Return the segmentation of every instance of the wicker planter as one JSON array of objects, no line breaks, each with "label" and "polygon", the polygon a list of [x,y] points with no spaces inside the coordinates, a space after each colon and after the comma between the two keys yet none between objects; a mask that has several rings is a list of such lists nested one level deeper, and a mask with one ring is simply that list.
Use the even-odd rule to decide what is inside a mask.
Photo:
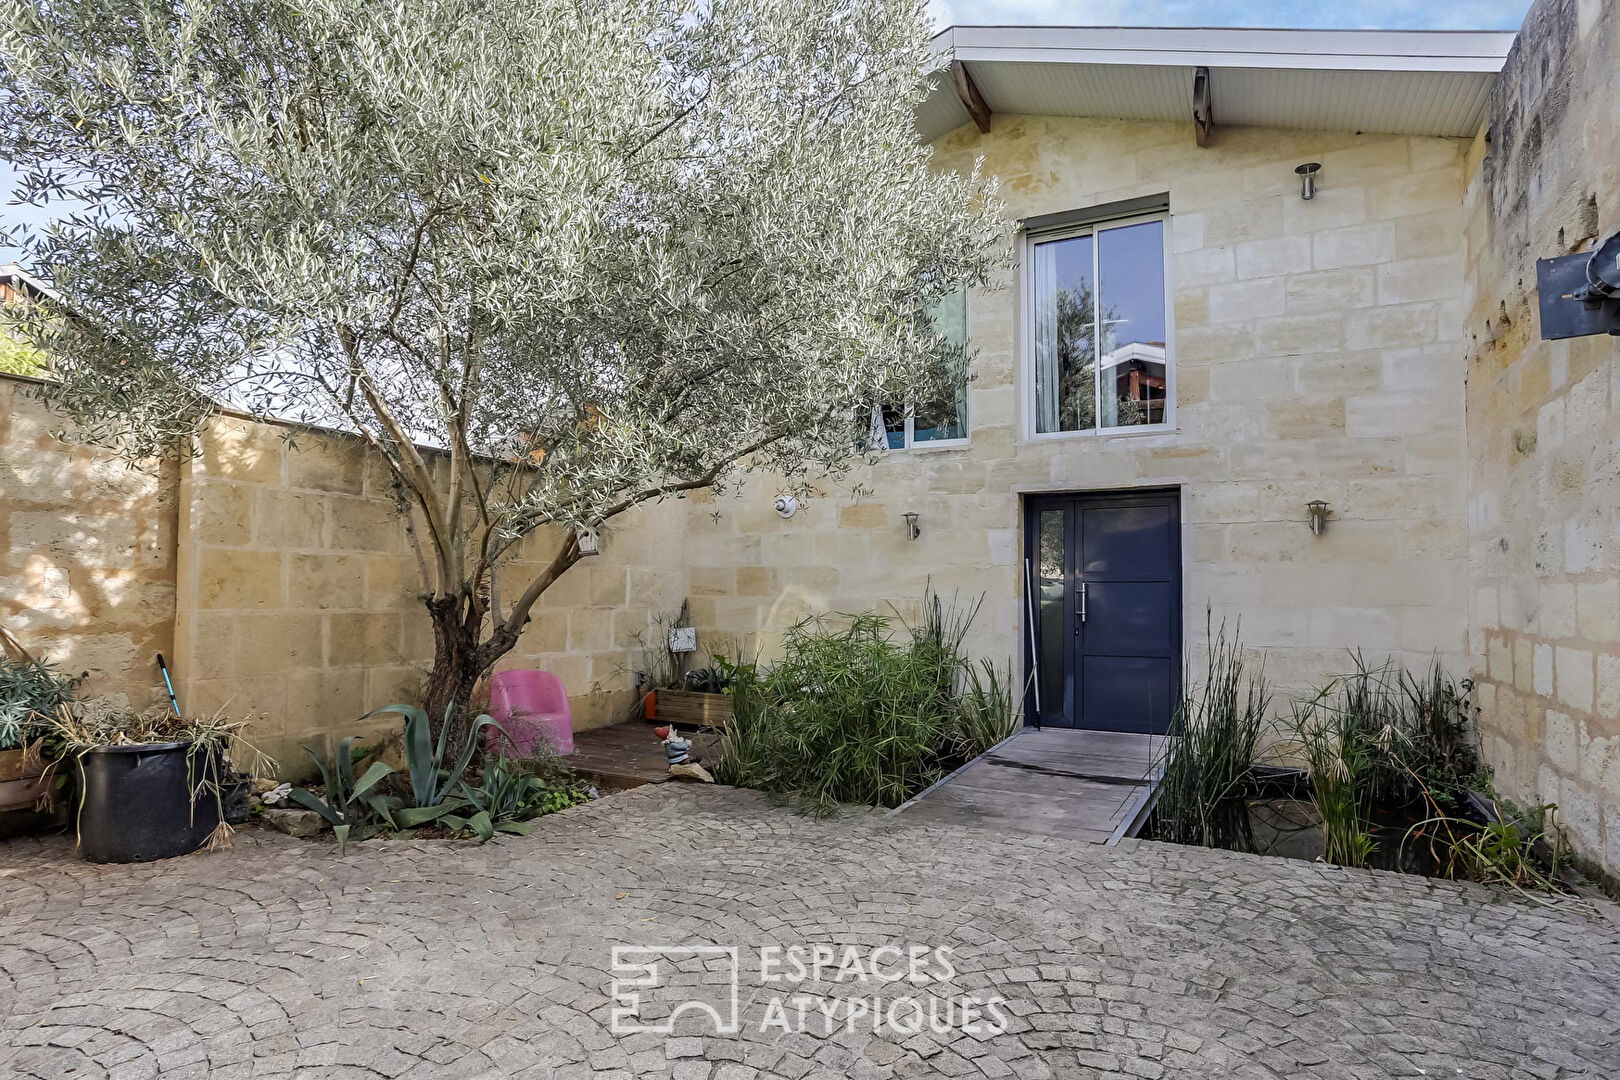
[{"label": "wicker planter", "polygon": [[660,722],[687,727],[724,727],[733,716],[732,699],[724,694],[666,689],[659,689],[656,694],[656,717]]}]

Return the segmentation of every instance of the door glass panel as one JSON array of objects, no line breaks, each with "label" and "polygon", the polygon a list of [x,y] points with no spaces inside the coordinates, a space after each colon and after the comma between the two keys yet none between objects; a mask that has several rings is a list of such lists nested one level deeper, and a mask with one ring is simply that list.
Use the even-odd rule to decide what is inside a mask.
[{"label": "door glass panel", "polygon": [[1101,312],[1101,332],[1099,394],[1100,427],[1116,427],[1165,422],[1166,386],[1165,282],[1163,221],[1155,220],[1103,230],[1098,235],[1098,306]]},{"label": "door glass panel", "polygon": [[1037,680],[1040,710],[1044,715],[1060,712],[1064,706],[1064,523],[1065,513],[1061,510],[1044,510],[1039,513],[1038,560],[1036,575],[1039,654]]},{"label": "door glass panel", "polygon": [[1033,245],[1034,355],[1037,432],[1080,431],[1096,427],[1096,335],[1093,236],[1085,235]]}]

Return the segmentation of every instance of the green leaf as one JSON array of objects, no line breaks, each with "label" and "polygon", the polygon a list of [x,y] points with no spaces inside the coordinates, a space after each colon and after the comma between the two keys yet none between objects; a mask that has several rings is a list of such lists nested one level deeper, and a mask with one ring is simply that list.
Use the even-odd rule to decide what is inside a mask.
[{"label": "green leaf", "polygon": [[529,823],[507,819],[503,819],[494,823],[494,827],[497,831],[519,835],[532,835],[532,827]]},{"label": "green leaf", "polygon": [[289,794],[289,799],[303,807],[317,813],[330,824],[338,826],[343,824],[343,818],[335,809],[304,788],[295,788]]},{"label": "green leaf", "polygon": [[393,772],[392,767],[383,762],[373,762],[353,788],[352,795],[356,799],[362,796],[378,783],[385,776]]},{"label": "green leaf", "polygon": [[487,811],[480,811],[468,819],[468,826],[479,838],[481,842],[487,842],[494,837],[494,826]]},{"label": "green leaf", "polygon": [[335,790],[332,775],[325,760],[307,745],[300,745],[302,749],[310,756],[316,765],[322,779],[322,784],[329,793]]},{"label": "green leaf", "polygon": [[399,827],[403,829],[414,828],[435,821],[460,807],[460,803],[446,802],[435,806],[421,807],[406,807],[395,810],[393,816]]},{"label": "green leaf", "polygon": [[351,826],[345,824],[334,826],[334,834],[337,841],[339,854],[341,855],[345,853],[347,843],[349,839]]},{"label": "green leaf", "polygon": [[488,715],[480,715],[476,719],[470,731],[465,745],[455,768],[444,785],[444,789],[448,790],[457,786],[469,765],[472,757],[480,742],[479,734],[485,727],[493,727],[505,734],[505,730]]},{"label": "green leaf", "polygon": [[[345,804],[353,794],[357,794],[353,766],[353,747],[354,735],[344,737],[340,742],[335,757],[335,765],[340,786],[334,793],[343,793],[340,797]],[[334,792],[330,787],[328,792]]]}]

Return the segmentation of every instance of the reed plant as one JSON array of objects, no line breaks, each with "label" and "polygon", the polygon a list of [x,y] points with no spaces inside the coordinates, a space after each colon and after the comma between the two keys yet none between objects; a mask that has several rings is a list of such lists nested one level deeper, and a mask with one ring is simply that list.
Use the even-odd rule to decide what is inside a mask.
[{"label": "reed plant", "polygon": [[1183,676],[1181,696],[1172,717],[1170,739],[1166,741],[1158,763],[1163,772],[1155,814],[1157,838],[1178,843],[1247,851],[1255,850],[1247,798],[1250,774],[1269,723],[1272,690],[1259,663],[1252,664],[1241,647],[1239,627],[1229,635],[1224,620],[1218,628],[1209,627],[1204,669],[1199,678],[1190,669]]},{"label": "reed plant", "polygon": [[1324,847],[1323,857],[1327,862],[1350,867],[1364,867],[1377,849],[1369,816],[1384,759],[1374,753],[1376,730],[1366,725],[1380,714],[1364,707],[1378,705],[1381,700],[1364,681],[1349,680],[1331,683],[1312,698],[1294,705],[1292,726],[1309,773],[1311,797],[1320,821]]},{"label": "reed plant", "polygon": [[957,734],[961,757],[970,758],[982,753],[1015,734],[1022,726],[1022,690],[1015,681],[1010,663],[1000,666],[987,659],[982,659],[976,664],[969,664],[963,670],[962,686],[957,703],[960,716]]}]

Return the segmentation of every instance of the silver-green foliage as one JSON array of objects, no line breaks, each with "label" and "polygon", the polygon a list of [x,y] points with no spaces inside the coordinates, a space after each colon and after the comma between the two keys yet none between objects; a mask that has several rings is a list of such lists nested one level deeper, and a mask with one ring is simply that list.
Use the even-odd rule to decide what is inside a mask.
[{"label": "silver-green foliage", "polygon": [[[30,257],[81,317],[26,319],[25,332],[54,356],[56,404],[132,454],[165,451],[223,400],[256,413],[357,430],[383,455],[418,525],[424,593],[446,610],[444,626],[485,627],[492,646],[447,675],[434,710],[514,642],[536,598],[579,554],[568,544],[555,564],[502,595],[490,576],[520,537],[543,525],[594,526],[639,503],[725,481],[740,468],[769,468],[797,482],[849,464],[852,409],[925,391],[950,365],[925,309],[958,286],[981,284],[1007,249],[992,186],[980,177],[932,170],[912,117],[931,57],[921,0],[297,0],[0,0],[0,155],[20,166],[25,199],[80,198],[93,208],[30,242]],[[425,440],[450,451],[450,467],[437,471],[412,443]]]},{"label": "silver-green foliage", "polygon": [[47,661],[32,659],[15,659],[0,652],[0,750],[18,749],[43,736],[50,730],[49,719],[61,706],[72,701],[85,675],[67,676]]}]

